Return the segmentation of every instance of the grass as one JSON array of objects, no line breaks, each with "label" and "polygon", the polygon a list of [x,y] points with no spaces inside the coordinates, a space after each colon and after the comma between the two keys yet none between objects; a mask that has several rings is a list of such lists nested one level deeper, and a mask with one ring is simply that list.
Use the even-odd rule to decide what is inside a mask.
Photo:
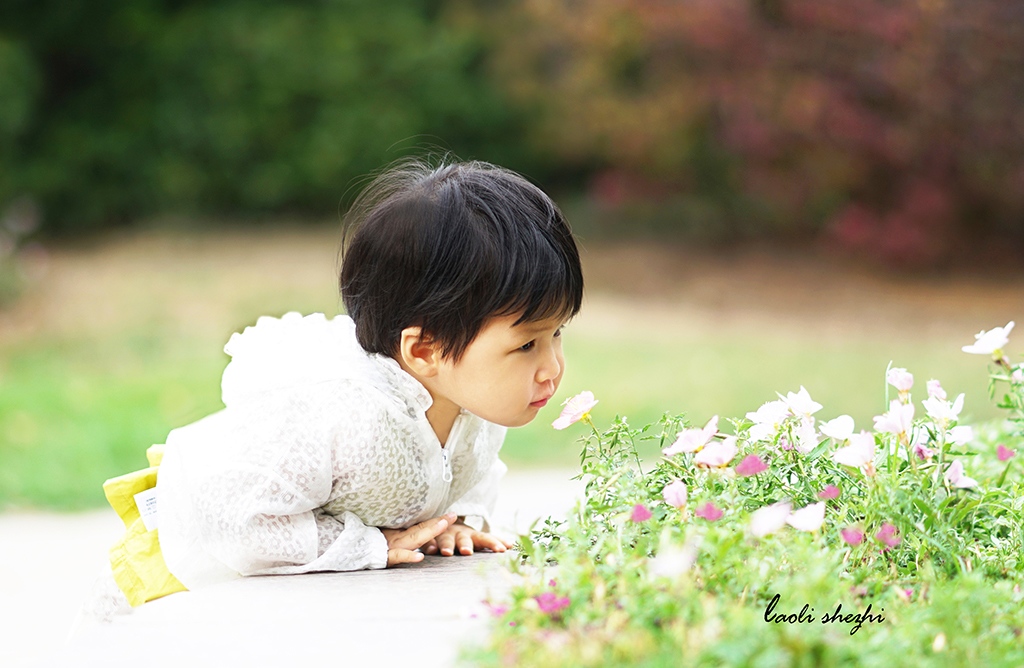
[{"label": "grass", "polygon": [[[216,342],[167,335],[157,328],[99,340],[37,340],[2,349],[4,383],[0,388],[0,505],[75,509],[103,504],[101,484],[107,478],[145,466],[144,451],[150,444],[162,442],[168,431],[220,408],[219,377],[227,361]],[[890,345],[861,341],[814,346],[808,341],[764,338],[733,331],[722,336],[688,335],[673,341],[641,334],[603,334],[582,323],[567,330],[565,348],[570,365],[558,395],[533,424],[510,431],[503,455],[512,466],[570,466],[576,462],[578,449],[570,436],[550,429],[561,399],[588,388],[601,400],[594,414],[625,415],[636,425],[654,421],[664,412],[686,412],[694,422],[704,423],[712,414],[739,415],[774,397],[774,392],[796,390],[802,383],[825,407],[822,418],[849,412],[863,428],[883,409],[878,399],[889,358],[917,373],[920,382],[934,375],[952,392],[967,391],[968,409],[976,418],[992,418],[996,413],[987,400],[983,367],[978,360],[941,345]]]},{"label": "grass", "polygon": [[[100,485],[107,478],[145,466],[145,448],[164,439],[168,431],[219,409],[219,377],[228,360],[220,350],[229,335],[264,314],[281,314],[288,310],[337,312],[334,288],[335,232],[327,228],[179,234],[160,232],[53,252],[48,276],[31,289],[14,309],[0,315],[0,507],[37,507],[70,510],[104,504]],[[503,456],[513,466],[572,466],[579,452],[570,435],[550,429],[563,398],[591,389],[601,401],[594,413],[602,421],[620,413],[636,425],[654,421],[664,412],[683,413],[701,424],[712,415],[741,415],[781,393],[805,386],[824,407],[822,419],[849,412],[864,429],[884,408],[879,399],[887,363],[908,367],[920,383],[938,377],[950,393],[967,392],[966,421],[982,420],[997,415],[986,397],[984,365],[957,350],[978,329],[1006,323],[1001,302],[980,322],[936,329],[919,326],[839,327],[833,317],[803,314],[776,321],[768,306],[747,319],[720,318],[712,307],[653,300],[646,285],[634,294],[613,293],[606,286],[630,281],[614,277],[614,249],[603,254],[591,250],[589,284],[597,286],[580,317],[565,330],[568,369],[558,394],[532,425],[510,431]],[[653,291],[686,291],[674,284]],[[710,276],[710,265],[704,260],[702,276]]]}]

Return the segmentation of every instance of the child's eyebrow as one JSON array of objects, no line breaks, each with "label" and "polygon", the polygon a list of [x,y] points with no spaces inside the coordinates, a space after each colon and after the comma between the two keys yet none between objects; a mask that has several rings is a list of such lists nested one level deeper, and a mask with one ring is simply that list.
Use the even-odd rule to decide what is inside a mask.
[{"label": "child's eyebrow", "polygon": [[[540,322],[530,322],[526,323],[523,323],[518,326],[521,332],[532,333],[536,333],[544,331],[551,328],[548,324]],[[559,327],[564,326],[560,322]]]}]

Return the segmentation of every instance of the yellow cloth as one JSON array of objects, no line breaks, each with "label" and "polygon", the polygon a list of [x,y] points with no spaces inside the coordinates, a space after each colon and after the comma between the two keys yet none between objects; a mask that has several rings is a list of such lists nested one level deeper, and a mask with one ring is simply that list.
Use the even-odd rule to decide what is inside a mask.
[{"label": "yellow cloth", "polygon": [[127,533],[110,549],[110,559],[115,581],[133,607],[166,595],[187,589],[167,569],[159,544],[158,529],[148,530],[142,518],[134,495],[155,488],[157,480],[157,471],[163,455],[163,445],[155,445],[146,452],[150,467],[108,480],[103,484],[104,492],[109,503],[125,523]]}]

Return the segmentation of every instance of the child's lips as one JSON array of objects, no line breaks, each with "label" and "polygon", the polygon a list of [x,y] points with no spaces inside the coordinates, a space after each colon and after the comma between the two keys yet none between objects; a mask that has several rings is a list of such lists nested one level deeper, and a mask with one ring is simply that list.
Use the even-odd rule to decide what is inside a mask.
[{"label": "child's lips", "polygon": [[550,396],[531,403],[530,405],[531,407],[540,408],[544,407],[548,403]]}]

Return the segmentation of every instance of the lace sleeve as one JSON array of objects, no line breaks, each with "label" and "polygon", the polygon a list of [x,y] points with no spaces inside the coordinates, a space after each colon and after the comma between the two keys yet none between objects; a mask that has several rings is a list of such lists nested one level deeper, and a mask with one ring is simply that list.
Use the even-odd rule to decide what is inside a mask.
[{"label": "lace sleeve", "polygon": [[200,461],[190,477],[183,478],[192,509],[190,519],[204,551],[220,563],[242,575],[340,571],[387,567],[387,544],[383,534],[351,512],[325,513],[322,508],[329,500],[334,481],[333,454],[335,443],[358,439],[360,420],[331,418],[340,402],[350,399],[321,385],[314,391],[293,394],[288,405],[254,403],[248,410],[237,407],[218,429],[197,434],[182,433],[181,437]]}]

